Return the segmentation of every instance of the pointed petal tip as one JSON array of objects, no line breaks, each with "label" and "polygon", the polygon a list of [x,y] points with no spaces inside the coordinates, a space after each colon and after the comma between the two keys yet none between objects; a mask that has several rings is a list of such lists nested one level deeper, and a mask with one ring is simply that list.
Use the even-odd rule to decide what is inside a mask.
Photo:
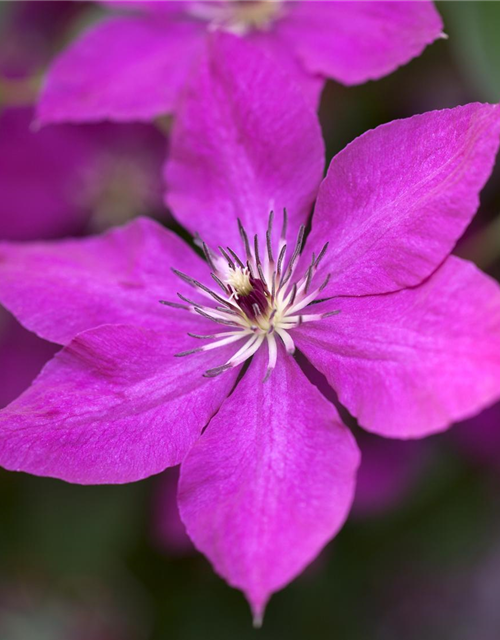
[{"label": "pointed petal tip", "polygon": [[258,629],[262,628],[263,624],[264,617],[267,604],[267,599],[263,601],[260,600],[258,604],[252,602],[249,595],[248,598],[252,614],[252,624],[254,629]]},{"label": "pointed petal tip", "polygon": [[255,629],[259,629],[261,628],[263,623],[263,619],[262,615],[258,614],[254,614],[253,617],[253,628]]}]

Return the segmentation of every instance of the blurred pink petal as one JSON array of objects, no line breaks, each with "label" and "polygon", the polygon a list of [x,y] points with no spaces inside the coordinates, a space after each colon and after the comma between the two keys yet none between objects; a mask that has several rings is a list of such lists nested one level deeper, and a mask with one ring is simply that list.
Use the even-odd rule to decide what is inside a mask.
[{"label": "blurred pink petal", "polygon": [[358,84],[384,76],[421,54],[425,47],[439,38],[443,27],[441,19],[432,2],[426,0],[381,2],[374,1],[336,2],[308,0],[301,2],[293,2],[282,20],[276,23],[275,36],[285,48],[293,52],[310,74],[318,74],[335,79],[347,85]]},{"label": "blurred pink petal", "polygon": [[42,124],[60,122],[86,122],[110,119],[120,121],[140,120],[145,121],[171,112],[176,104],[180,91],[187,82],[191,68],[203,49],[203,31],[201,25],[189,22],[173,22],[161,17],[133,16],[108,18],[92,28],[71,46],[53,65],[47,76],[37,115]]}]

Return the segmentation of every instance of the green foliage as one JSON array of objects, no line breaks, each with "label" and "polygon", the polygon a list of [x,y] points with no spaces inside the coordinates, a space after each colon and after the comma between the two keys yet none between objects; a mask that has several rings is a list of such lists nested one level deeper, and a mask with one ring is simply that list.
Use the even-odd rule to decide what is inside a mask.
[{"label": "green foliage", "polygon": [[477,1],[468,1],[439,2],[438,6],[445,22],[445,31],[450,37],[449,42],[457,62],[468,81],[477,93],[476,98],[497,103],[500,99],[500,3],[496,1]]}]

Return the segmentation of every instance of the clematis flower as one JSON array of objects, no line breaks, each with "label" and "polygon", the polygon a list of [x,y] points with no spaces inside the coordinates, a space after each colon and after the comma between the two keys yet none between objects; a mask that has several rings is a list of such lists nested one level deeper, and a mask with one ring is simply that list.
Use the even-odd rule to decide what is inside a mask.
[{"label": "clematis flower", "polygon": [[172,2],[104,2],[110,9],[123,10],[123,15],[109,15],[93,26],[57,57],[49,71],[39,102],[38,117],[41,123],[96,121],[106,119],[122,121],[151,119],[175,111],[179,97],[203,55],[211,32],[219,30],[235,33],[271,56],[276,63],[292,74],[312,103],[316,104],[325,79],[332,78],[350,86],[385,76],[418,55],[442,34],[442,22],[432,3],[428,0],[392,2],[270,1],[223,1],[217,2],[196,1]]},{"label": "clematis flower", "polygon": [[[246,44],[233,36],[220,33],[211,40],[210,55],[194,79],[175,124],[167,173],[172,210],[189,232],[199,231],[203,259],[174,234],[146,218],[94,238],[42,243],[0,245],[0,300],[28,329],[64,346],[25,393],[0,413],[0,462],[5,468],[82,483],[130,483],[181,463],[178,507],[189,536],[229,584],[244,591],[259,623],[269,597],[300,573],[342,526],[352,502],[359,456],[355,441],[331,403],[307,380],[292,356],[296,347],[323,373],[343,404],[368,431],[394,438],[417,438],[446,429],[454,421],[474,414],[500,397],[500,293],[498,285],[470,263],[448,255],[478,207],[478,195],[492,170],[500,135],[500,106],[476,103],[389,123],[362,135],[334,158],[323,181],[324,148],[317,120],[296,86],[265,57],[249,56]],[[310,234],[303,231],[316,199]]]}]

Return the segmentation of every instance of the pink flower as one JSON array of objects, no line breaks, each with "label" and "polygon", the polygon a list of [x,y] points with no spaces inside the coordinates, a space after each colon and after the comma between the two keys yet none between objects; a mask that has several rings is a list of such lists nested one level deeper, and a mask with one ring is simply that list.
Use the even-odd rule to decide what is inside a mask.
[{"label": "pink flower", "polygon": [[[0,463],[6,468],[83,483],[118,483],[135,481],[181,463],[179,507],[190,538],[230,584],[244,591],[259,622],[270,595],[297,576],[341,527],[351,506],[359,457],[355,441],[331,403],[304,376],[291,354],[297,346],[336,390],[340,401],[369,431],[392,438],[417,438],[446,429],[453,421],[472,415],[500,397],[500,293],[498,285],[470,263],[448,255],[478,207],[478,195],[491,172],[499,142],[500,107],[478,103],[389,123],[364,134],[334,158],[323,182],[323,143],[317,121],[296,88],[264,58],[248,56],[246,45],[232,36],[220,34],[212,40],[209,60],[201,67],[176,121],[167,171],[173,212],[189,231],[201,233],[206,261],[190,250],[176,235],[145,218],[95,238],[46,243],[0,245],[0,299],[29,329],[66,347],[50,362],[29,390],[0,414]],[[311,233],[303,231],[316,198]]]},{"label": "pink flower", "polygon": [[173,2],[104,2],[111,8],[123,11],[123,15],[112,15],[103,19],[89,29],[56,59],[48,74],[39,104],[38,116],[41,123],[94,121],[105,119],[122,121],[151,119],[174,111],[180,94],[205,51],[209,33],[215,29],[236,33],[272,57],[275,62],[291,73],[313,103],[317,102],[325,78],[332,78],[348,85],[357,84],[382,77],[418,55],[442,33],[442,22],[432,3],[426,0],[415,2],[338,2],[322,1],[284,2],[269,0],[256,2],[226,1],[217,2],[195,1]]}]

